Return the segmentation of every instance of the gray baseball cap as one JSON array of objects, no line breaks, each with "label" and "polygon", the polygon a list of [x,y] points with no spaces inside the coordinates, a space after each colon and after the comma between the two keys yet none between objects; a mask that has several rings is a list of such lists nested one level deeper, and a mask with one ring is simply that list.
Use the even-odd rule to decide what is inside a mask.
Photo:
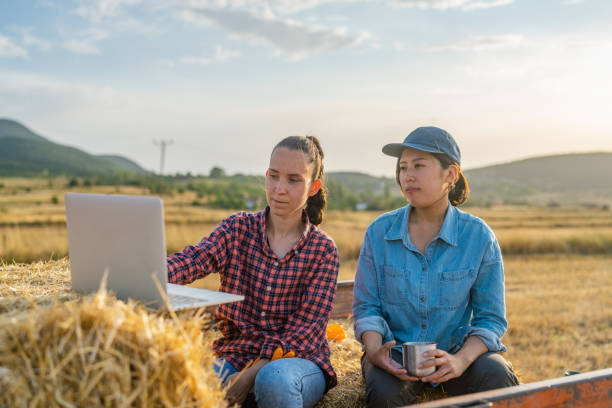
[{"label": "gray baseball cap", "polygon": [[399,158],[405,148],[412,148],[431,153],[441,153],[445,154],[459,165],[461,164],[461,153],[459,148],[453,137],[449,133],[442,129],[435,127],[419,127],[413,131],[406,137],[402,143],[394,143],[386,144],[382,150],[384,154]]}]

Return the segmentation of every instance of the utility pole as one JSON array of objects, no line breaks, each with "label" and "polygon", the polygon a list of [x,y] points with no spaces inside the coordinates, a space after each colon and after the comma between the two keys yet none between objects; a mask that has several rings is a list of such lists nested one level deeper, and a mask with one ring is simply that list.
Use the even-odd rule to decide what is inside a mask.
[{"label": "utility pole", "polygon": [[159,172],[160,176],[163,176],[164,163],[165,157],[165,153],[166,147],[173,144],[173,140],[162,140],[160,141],[154,140],[154,144],[160,146],[161,153],[160,162],[160,170]]}]

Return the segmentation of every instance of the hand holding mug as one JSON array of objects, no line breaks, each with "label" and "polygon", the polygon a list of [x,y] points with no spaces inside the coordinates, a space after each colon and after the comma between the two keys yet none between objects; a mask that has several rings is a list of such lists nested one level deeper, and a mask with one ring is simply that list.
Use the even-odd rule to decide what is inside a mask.
[{"label": "hand holding mug", "polygon": [[399,379],[405,381],[418,381],[419,378],[409,375],[404,367],[391,358],[391,348],[395,345],[395,341],[391,341],[382,345],[375,351],[366,350],[366,354],[369,361],[374,365],[393,375]]},{"label": "hand holding mug", "polygon": [[425,369],[429,367],[437,367],[437,370],[432,374],[422,378],[421,381],[428,382],[442,383],[454,378],[461,376],[468,367],[469,363],[459,356],[447,352],[443,350],[436,349],[425,352],[424,355],[429,359],[419,364],[420,369]]}]

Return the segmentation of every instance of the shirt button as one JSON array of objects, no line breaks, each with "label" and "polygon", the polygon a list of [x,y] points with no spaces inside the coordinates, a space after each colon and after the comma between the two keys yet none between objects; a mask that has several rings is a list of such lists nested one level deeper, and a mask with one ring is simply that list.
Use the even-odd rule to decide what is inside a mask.
[{"label": "shirt button", "polygon": [[422,270],[425,271],[428,269],[425,267],[423,267]]},{"label": "shirt button", "polygon": [[271,286],[267,286],[266,289],[268,291],[270,291],[272,289]]},{"label": "shirt button", "polygon": [[423,298],[422,296],[420,299],[421,302],[424,302],[425,300],[424,296]]},{"label": "shirt button", "polygon": [[278,266],[279,264],[276,260],[274,263],[274,266]]},{"label": "shirt button", "polygon": [[422,329],[426,329],[427,326],[424,324],[420,327],[422,327]]},{"label": "shirt button", "polygon": [[266,313],[265,312],[261,312],[261,315],[262,317],[265,316]]}]

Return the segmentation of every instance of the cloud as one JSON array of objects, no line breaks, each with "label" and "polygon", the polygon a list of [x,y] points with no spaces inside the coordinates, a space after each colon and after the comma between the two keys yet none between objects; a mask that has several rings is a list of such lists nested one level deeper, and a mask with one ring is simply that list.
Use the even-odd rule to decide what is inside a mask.
[{"label": "cloud", "polygon": [[272,9],[280,13],[284,14],[288,14],[316,8],[324,4],[329,3],[351,2],[356,0],[288,0],[268,0],[265,4]]},{"label": "cloud", "polygon": [[486,36],[473,37],[469,39],[445,44],[428,46],[424,49],[427,51],[434,52],[453,51],[457,52],[470,51],[478,52],[479,51],[486,51],[513,48],[519,47],[525,43],[525,39],[521,35],[507,34],[508,35]]},{"label": "cloud", "polygon": [[141,35],[148,36],[152,35],[161,34],[167,30],[155,24],[145,22],[142,20],[136,19],[132,17],[128,17],[126,18],[120,19],[114,24],[114,28],[118,31],[122,31],[135,33]]},{"label": "cloud", "polygon": [[[127,8],[141,4],[144,13],[162,15],[169,11],[182,20],[199,26],[219,28],[233,36],[253,44],[264,45],[273,48],[273,55],[285,56],[294,61],[317,52],[347,48],[357,45],[370,38],[370,33],[364,32],[350,35],[345,28],[331,28],[323,24],[317,24],[286,18],[286,15],[316,8],[327,3],[362,2],[367,0],[269,0],[259,1],[237,0],[176,0],[169,2],[154,0],[145,2],[141,0],[77,0],[78,7],[72,12],[96,24],[114,20],[113,31],[132,31],[142,35],[149,35],[165,31],[160,22],[150,24],[132,17],[133,13]],[[99,52],[92,42],[78,39],[62,46],[72,51],[91,54]],[[211,62],[209,57],[185,56],[183,62],[206,64]]]},{"label": "cloud", "polygon": [[21,44],[27,48],[37,48],[40,50],[47,51],[53,48],[53,44],[49,41],[45,39],[39,37],[32,34],[33,27],[29,26],[23,27],[13,25],[8,27],[9,30],[13,32],[18,34],[21,38]]},{"label": "cloud", "polygon": [[202,57],[186,56],[179,59],[179,64],[193,64],[206,65],[210,64],[214,62],[224,62],[233,59],[237,58],[241,55],[240,52],[226,49],[220,45],[217,45],[214,55],[211,57]]},{"label": "cloud", "polygon": [[240,56],[240,52],[236,51],[224,49],[220,44],[216,48],[214,57],[212,58],[216,61],[227,61],[236,58]]},{"label": "cloud", "polygon": [[50,50],[52,47],[52,43],[46,40],[31,34],[32,27],[25,27],[16,29],[21,33],[22,37],[22,42],[25,46],[30,47],[35,47],[41,50],[46,51]]},{"label": "cloud", "polygon": [[28,54],[26,50],[20,47],[16,44],[9,38],[2,35],[0,35],[0,58],[27,58]]},{"label": "cloud", "polygon": [[514,0],[391,0],[390,4],[394,6],[440,9],[460,8],[462,10],[466,10],[482,9],[503,6],[514,3]]},{"label": "cloud", "polygon": [[120,14],[125,6],[132,6],[141,3],[142,0],[91,0],[89,1],[85,1],[84,4],[78,7],[74,11],[74,13],[84,18],[96,23],[108,17],[115,17]]},{"label": "cloud", "polygon": [[92,55],[99,54],[100,52],[98,48],[94,43],[105,39],[109,37],[109,33],[103,30],[96,28],[91,28],[80,33],[79,34],[78,39],[70,39],[60,44],[61,47],[71,52],[79,54]]},{"label": "cloud", "polygon": [[109,37],[109,33],[105,30],[104,30],[97,28],[89,28],[81,33],[80,36],[87,40],[88,41],[100,41],[105,39]]},{"label": "cloud", "polygon": [[283,20],[275,17],[271,12],[261,15],[245,10],[231,9],[189,8],[179,13],[179,18],[194,24],[209,27],[218,27],[228,32],[232,35],[254,44],[261,44],[271,46],[277,55],[287,55],[292,59],[299,59],[313,53],[352,47],[357,45],[369,38],[369,34],[365,33],[355,36],[348,35],[345,29],[335,29],[317,26],[308,26],[302,23],[289,19]]},{"label": "cloud", "polygon": [[100,53],[99,49],[95,46],[89,42],[85,41],[77,40],[70,40],[63,43],[62,47],[71,52],[79,54],[89,54],[91,55]]},{"label": "cloud", "polygon": [[35,4],[39,7],[52,8],[58,8],[59,6],[55,3],[51,1],[45,0],[40,0]]},{"label": "cloud", "polygon": [[[69,34],[63,33],[64,39],[50,41],[33,34],[33,27],[22,27],[12,26],[8,28],[21,36],[21,45],[25,46],[27,49],[36,48],[43,51],[48,51],[56,49],[64,49],[77,54],[87,54],[91,55],[100,53],[99,49],[95,46],[95,42],[100,41],[109,37],[108,32],[97,28],[92,28],[75,33]],[[27,51],[13,44],[13,46],[21,49],[22,52],[15,56],[27,56]],[[0,57],[2,54],[2,39],[0,39]]]},{"label": "cloud", "polygon": [[492,0],[488,1],[473,1],[466,4],[461,10],[467,10],[484,9],[503,6],[511,4],[515,1],[513,0]]},{"label": "cloud", "polygon": [[367,2],[372,0],[174,0],[174,6],[178,5],[186,8],[193,7],[199,8],[220,9],[225,8],[248,11],[265,14],[267,12],[284,15],[297,13],[308,10],[314,9],[323,5],[331,3],[354,3]]}]

